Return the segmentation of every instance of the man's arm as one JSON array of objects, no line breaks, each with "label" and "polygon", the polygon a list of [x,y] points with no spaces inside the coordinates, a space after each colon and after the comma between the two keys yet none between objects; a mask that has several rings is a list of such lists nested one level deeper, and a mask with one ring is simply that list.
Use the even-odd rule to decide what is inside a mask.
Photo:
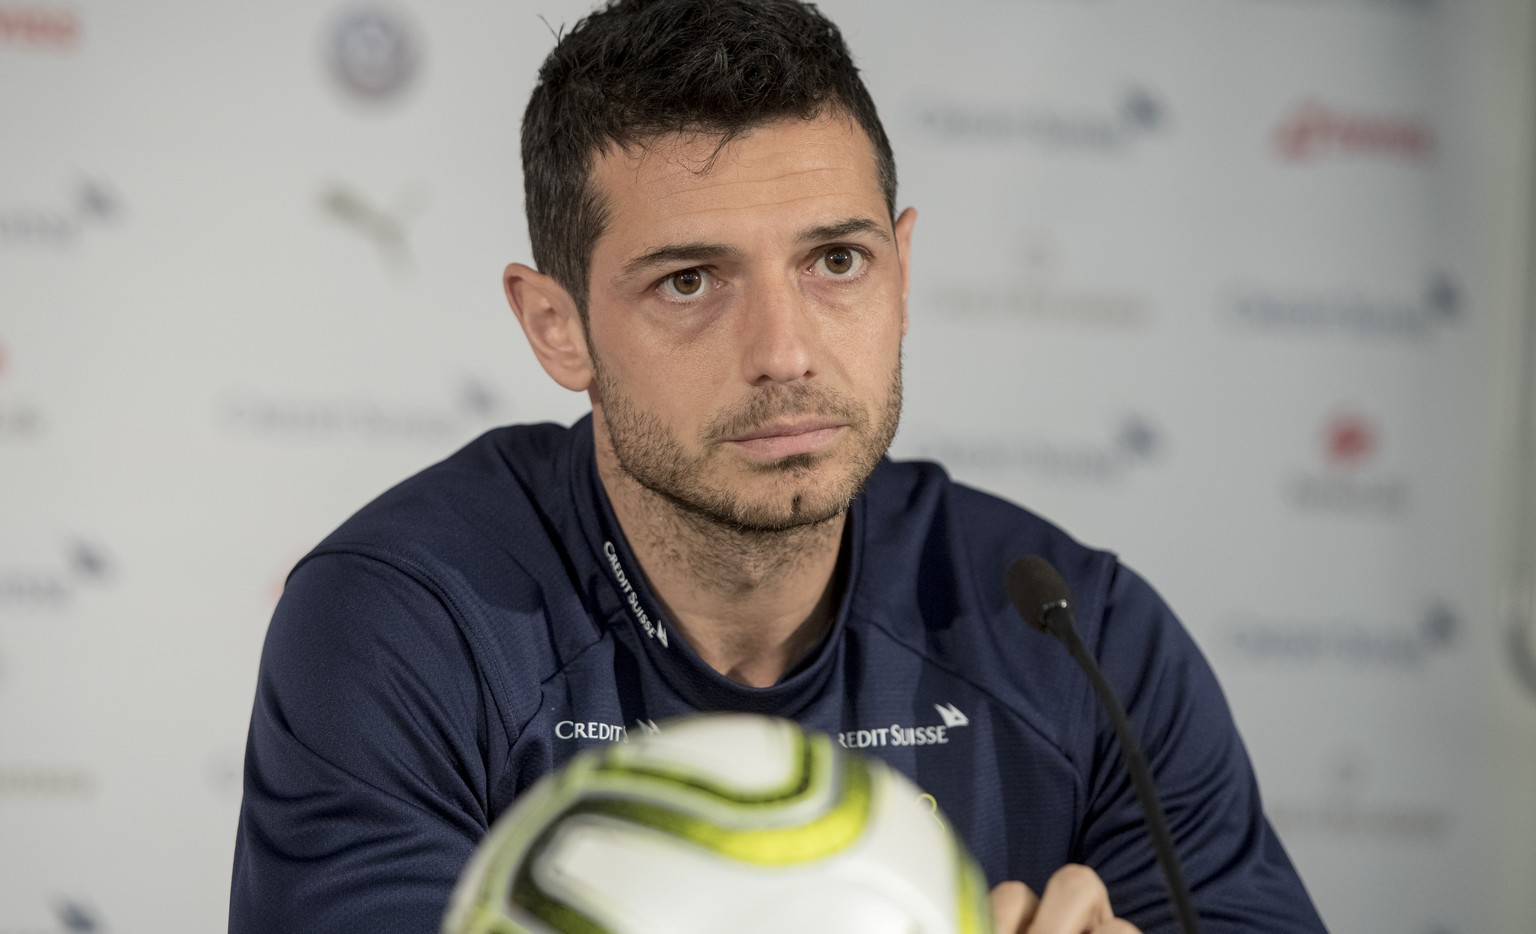
[{"label": "man's arm", "polygon": [[[1141,738],[1205,933],[1325,930],[1295,870],[1264,815],[1251,766],[1217,681],[1199,650],[1157,594],[1134,573],[1120,566],[1114,574],[1098,632],[1086,634]],[[1115,912],[1149,931],[1177,931],[1177,926],[1123,759],[1107,721],[1098,714],[1086,821],[1080,841],[1081,862],[1094,867],[1108,887]]]},{"label": "man's arm", "polygon": [[292,575],[267,634],[251,724],[231,893],[230,932],[311,931],[435,931],[454,880],[487,827],[489,766],[506,747],[487,718],[470,652],[448,612],[426,587],[388,564],[352,554],[328,554],[305,561]]}]

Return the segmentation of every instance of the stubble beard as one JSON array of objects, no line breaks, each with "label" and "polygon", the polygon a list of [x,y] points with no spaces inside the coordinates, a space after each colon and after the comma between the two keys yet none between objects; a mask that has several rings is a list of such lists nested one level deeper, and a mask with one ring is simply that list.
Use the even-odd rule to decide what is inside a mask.
[{"label": "stubble beard", "polygon": [[[883,407],[873,417],[853,399],[804,382],[766,387],[742,404],[718,413],[699,433],[697,453],[690,453],[660,418],[634,405],[594,356],[594,370],[608,435],[618,466],[625,475],[673,507],[681,516],[733,533],[767,537],[825,524],[844,514],[892,443],[899,423],[902,398],[901,364],[897,359]],[[724,439],[740,436],[776,418],[808,414],[832,417],[846,424],[850,436],[831,453],[792,455],[752,467],[738,489],[712,482],[712,462],[725,454],[720,447]],[[754,497],[747,486],[755,486],[763,492]],[[841,467],[829,463],[841,459]]]}]

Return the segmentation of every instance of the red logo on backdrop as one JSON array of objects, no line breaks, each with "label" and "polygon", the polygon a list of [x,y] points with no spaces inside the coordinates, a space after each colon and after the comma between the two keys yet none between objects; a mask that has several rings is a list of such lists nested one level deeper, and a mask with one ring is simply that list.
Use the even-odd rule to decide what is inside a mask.
[{"label": "red logo on backdrop", "polygon": [[1291,162],[1309,162],[1328,157],[1374,157],[1421,161],[1430,157],[1434,147],[1434,135],[1427,122],[1409,117],[1349,112],[1309,99],[1296,106],[1275,130],[1274,142],[1281,159]]},{"label": "red logo on backdrop", "polygon": [[1327,461],[1334,466],[1349,469],[1358,467],[1374,455],[1379,445],[1377,430],[1371,422],[1356,413],[1346,412],[1331,418],[1324,428],[1324,447]]},{"label": "red logo on backdrop", "polygon": [[54,50],[71,49],[78,41],[80,33],[80,22],[73,10],[55,7],[0,4],[0,43]]},{"label": "red logo on backdrop", "polygon": [[1381,433],[1376,422],[1354,411],[1341,408],[1323,424],[1317,438],[1324,470],[1303,471],[1292,475],[1287,484],[1288,499],[1303,513],[1323,513],[1360,518],[1388,519],[1402,515],[1411,506],[1412,488],[1407,478],[1380,463],[1382,450]]}]

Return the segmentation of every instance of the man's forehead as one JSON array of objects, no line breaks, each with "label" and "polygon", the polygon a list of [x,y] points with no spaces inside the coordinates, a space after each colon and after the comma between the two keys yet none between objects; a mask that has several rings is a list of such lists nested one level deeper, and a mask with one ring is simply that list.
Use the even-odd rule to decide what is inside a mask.
[{"label": "man's forehead", "polygon": [[660,219],[672,215],[699,215],[758,206],[766,209],[791,202],[839,197],[885,203],[874,150],[863,130],[852,120],[839,113],[807,119],[792,118],[764,124],[728,138],[721,134],[698,131],[669,134],[624,147],[612,146],[597,157],[592,178],[614,222]]}]

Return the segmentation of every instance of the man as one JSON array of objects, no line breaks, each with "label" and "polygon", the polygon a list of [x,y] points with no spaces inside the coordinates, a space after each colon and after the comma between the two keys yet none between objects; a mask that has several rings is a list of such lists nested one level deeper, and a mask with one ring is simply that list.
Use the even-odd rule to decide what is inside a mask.
[{"label": "man", "polygon": [[890,762],[936,796],[993,882],[1000,931],[1170,930],[1171,914],[1133,792],[1085,678],[1047,637],[1028,630],[1008,604],[1003,571],[1022,554],[1045,555],[1074,588],[1080,626],[1141,730],[1206,931],[1321,930],[1304,890],[1263,816],[1249,766],[1214,679],[1188,637],[1151,589],[1107,554],[1086,549],[1026,511],[950,482],[937,466],[883,460],[898,423],[913,211],[895,212],[895,164],[874,107],[834,26],[795,1],[619,0],[565,34],[546,62],[524,119],[523,155],[531,239],[538,267],[508,266],[505,292],[541,364],[560,385],[590,395],[592,415],[569,429],[549,425],[500,429],[389,492],[343,525],[295,569],[269,632],[252,723],[230,917],[232,930],[431,930],[472,847],[521,790],[583,748],[694,710],[735,709],[786,716]]}]

